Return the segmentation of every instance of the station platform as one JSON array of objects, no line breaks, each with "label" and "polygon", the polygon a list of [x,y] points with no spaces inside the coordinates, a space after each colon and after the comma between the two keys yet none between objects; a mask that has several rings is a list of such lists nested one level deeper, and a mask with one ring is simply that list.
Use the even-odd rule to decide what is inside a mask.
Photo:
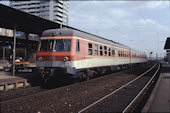
[{"label": "station platform", "polygon": [[30,83],[28,83],[28,81],[27,76],[30,74],[23,74],[19,73],[15,75],[17,76],[12,76],[12,73],[10,72],[0,71],[0,91],[13,89],[21,87],[25,87],[30,85]]},{"label": "station platform", "polygon": [[162,66],[161,73],[157,82],[149,98],[142,111],[142,112],[155,113],[157,112],[162,113],[160,112],[165,113],[170,113],[170,64],[164,64],[166,63],[162,64]]}]

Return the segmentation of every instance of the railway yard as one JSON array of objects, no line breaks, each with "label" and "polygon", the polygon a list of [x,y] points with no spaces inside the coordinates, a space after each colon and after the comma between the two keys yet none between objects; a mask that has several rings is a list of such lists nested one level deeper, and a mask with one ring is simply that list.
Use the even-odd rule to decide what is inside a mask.
[{"label": "railway yard", "polygon": [[[130,11],[130,4],[135,12],[127,13],[128,15],[119,17],[119,13],[126,14],[121,12],[125,6],[121,9],[116,2],[116,7],[111,6],[114,10],[109,10],[109,5],[101,3],[101,5],[106,5],[108,14],[116,14],[112,20],[112,16],[108,16],[111,20],[111,28],[106,24],[100,24],[101,30],[95,25],[89,26],[89,22],[82,21],[91,30],[75,28],[68,25],[68,17],[65,21],[64,19],[68,14],[68,10],[63,8],[68,5],[67,1],[55,1],[51,0],[42,2],[28,1],[14,2],[13,5],[19,7],[27,4],[29,8],[20,7],[21,9],[13,8],[11,0],[10,7],[0,3],[1,14],[0,23],[0,83],[0,113],[76,113],[123,112],[141,112],[146,113],[165,112],[170,113],[170,37],[167,36],[168,26],[158,22],[169,22],[147,17],[143,14],[140,7],[134,2],[141,14],[142,18],[129,17],[137,12],[134,8],[134,4],[124,3],[128,5],[126,12]],[[96,21],[91,23],[96,23],[99,19],[90,18],[86,19],[82,13],[84,19],[81,19],[77,9],[73,20],[78,17],[78,20],[91,20]],[[41,11],[33,11],[30,5],[36,5],[37,9],[44,9]],[[88,9],[89,1],[82,6]],[[100,15],[106,22],[110,22],[107,19],[102,17],[107,12]],[[23,11],[21,11],[27,9],[31,9],[31,13]],[[82,26],[79,21],[75,21],[78,26]],[[58,14],[63,19],[55,18]],[[48,15],[42,13],[50,10]],[[168,37],[166,43],[163,37]],[[165,42],[164,51],[163,50],[162,44]],[[55,6],[50,6],[55,3],[59,4]],[[49,6],[40,5],[41,3],[46,5],[49,4]],[[155,8],[160,10],[165,8]],[[35,14],[40,12],[40,16]],[[166,18],[161,14],[161,18]],[[116,10],[117,7],[122,10]],[[153,17],[159,12],[158,10]],[[11,31],[9,36],[8,30]],[[49,15],[49,19],[45,18]],[[152,26],[151,30],[147,30]],[[63,13],[59,8],[62,8]],[[156,40],[151,38],[156,37]],[[163,33],[162,27],[165,31]],[[123,24],[123,26],[117,20]],[[107,33],[113,33],[112,35]],[[89,8],[91,13],[91,8]],[[166,12],[166,10],[161,11]]]},{"label": "railway yard", "polygon": [[[45,88],[40,86],[40,83],[35,85],[22,88],[14,89],[6,91],[1,91],[0,99],[1,113],[16,112],[29,112],[42,113],[61,112],[59,113],[68,112],[80,112],[78,113],[85,112],[126,112],[131,111],[140,112],[143,108],[147,101],[151,93],[153,88],[155,85],[161,71],[165,71],[167,69],[160,69],[160,64],[152,62],[153,63],[142,64],[133,68],[108,74],[104,76],[100,75],[101,76],[87,81],[70,83],[69,85],[63,83],[59,84],[54,88]],[[32,85],[36,80],[34,82],[32,80]]]}]

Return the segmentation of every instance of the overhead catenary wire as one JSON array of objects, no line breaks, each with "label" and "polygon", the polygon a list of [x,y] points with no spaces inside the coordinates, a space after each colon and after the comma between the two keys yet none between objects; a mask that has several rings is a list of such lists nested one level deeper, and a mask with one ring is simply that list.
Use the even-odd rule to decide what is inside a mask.
[{"label": "overhead catenary wire", "polygon": [[[138,5],[136,0],[135,0],[135,4],[137,8],[140,15],[146,23],[146,24],[148,28],[146,28],[150,31],[150,35],[152,32],[153,33],[149,25],[150,24],[147,24],[146,18]],[[152,34],[151,36],[152,38],[152,35],[155,36]]]}]

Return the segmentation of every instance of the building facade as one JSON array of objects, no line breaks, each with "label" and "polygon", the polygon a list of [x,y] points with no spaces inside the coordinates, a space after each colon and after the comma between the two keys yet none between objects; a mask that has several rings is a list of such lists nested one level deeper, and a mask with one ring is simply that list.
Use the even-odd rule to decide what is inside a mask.
[{"label": "building facade", "polygon": [[28,13],[44,18],[55,22],[60,24],[67,25],[68,25],[68,1],[66,0],[52,0],[46,1],[40,0],[37,0],[33,1],[11,1],[10,4],[11,7],[15,8]]}]

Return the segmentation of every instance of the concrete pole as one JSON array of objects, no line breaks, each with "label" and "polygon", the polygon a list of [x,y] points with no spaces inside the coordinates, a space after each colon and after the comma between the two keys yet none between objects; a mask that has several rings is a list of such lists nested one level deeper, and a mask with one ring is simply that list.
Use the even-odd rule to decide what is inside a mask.
[{"label": "concrete pole", "polygon": [[3,46],[3,59],[5,59],[5,46]]},{"label": "concrete pole", "polygon": [[14,38],[13,47],[13,69],[12,72],[13,70],[12,75],[15,76],[15,63],[16,49],[16,28],[14,28],[13,34]]},{"label": "concrete pole", "polygon": [[24,40],[26,40],[25,44],[26,42],[25,46],[26,44],[25,53],[25,61],[29,60],[28,59],[28,43],[27,43],[29,39],[28,40],[29,36],[28,38],[29,34],[30,33],[26,33],[26,39]]}]

